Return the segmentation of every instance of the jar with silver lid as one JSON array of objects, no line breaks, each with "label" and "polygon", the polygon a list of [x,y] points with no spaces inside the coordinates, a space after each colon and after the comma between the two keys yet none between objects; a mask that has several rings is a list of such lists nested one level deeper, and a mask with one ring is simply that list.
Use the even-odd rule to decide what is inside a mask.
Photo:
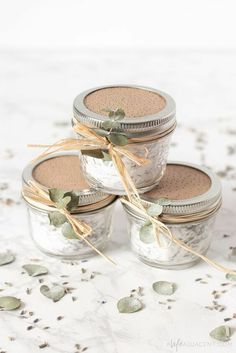
[{"label": "jar with silver lid", "polygon": [[[74,111],[73,125],[77,121],[93,128],[101,128],[103,123],[109,119],[108,115],[108,111],[120,109],[125,113],[124,119],[116,122],[116,127],[113,131],[118,131],[125,134],[129,140],[128,144],[124,147],[136,155],[148,159],[149,163],[139,166],[133,161],[124,156],[122,158],[127,170],[140,194],[146,192],[158,184],[164,173],[167,159],[171,135],[174,130],[176,125],[175,114],[175,102],[168,94],[151,88],[137,86],[119,85],[113,86],[105,86],[91,89],[82,93],[75,98],[73,107]],[[112,161],[102,158],[94,158],[94,156],[83,154],[81,156],[84,173],[90,185],[111,194],[124,195],[125,191],[119,175]]]},{"label": "jar with silver lid", "polygon": [[[172,162],[167,164],[166,172],[162,179],[157,187],[150,191],[141,195],[142,200],[146,208],[148,208],[155,203],[162,205],[162,212],[158,219],[168,227],[174,237],[178,239],[198,253],[205,255],[210,245],[213,233],[213,228],[215,217],[221,205],[221,186],[218,177],[207,168],[187,163],[176,162]],[[141,216],[128,205],[124,205],[129,221],[129,230],[132,249],[141,261],[149,265],[166,269],[178,269],[187,268],[199,261],[199,257],[189,252],[161,234],[160,235],[161,246],[158,244],[154,227],[146,227],[148,221]]]},{"label": "jar with silver lid", "polygon": [[[85,180],[81,169],[80,160],[76,154],[62,152],[50,156],[29,164],[23,171],[23,186],[29,185],[29,181],[36,182],[43,190],[48,191],[55,188],[67,192],[73,192],[78,198],[78,205],[70,212],[74,218],[80,221],[84,222],[92,228],[92,232],[88,237],[89,241],[101,252],[106,246],[111,234],[112,217],[114,204],[116,197],[96,190],[90,187]],[[30,234],[35,244],[40,250],[49,255],[65,259],[80,259],[94,254],[94,250],[75,234],[68,220],[58,221],[57,217],[54,217],[58,212],[57,208],[39,203],[25,197],[23,192],[23,196],[26,202],[29,216]]]}]

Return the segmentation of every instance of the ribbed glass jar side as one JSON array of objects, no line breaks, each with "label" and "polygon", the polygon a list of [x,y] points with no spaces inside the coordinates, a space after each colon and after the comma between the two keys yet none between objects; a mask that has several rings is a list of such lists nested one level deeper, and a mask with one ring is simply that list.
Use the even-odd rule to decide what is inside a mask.
[{"label": "ribbed glass jar side", "polygon": [[[172,243],[171,246],[169,241],[166,237],[162,236],[161,241],[164,246],[160,248],[156,241],[149,243],[144,243],[140,238],[140,228],[144,225],[145,221],[127,212],[129,223],[128,229],[130,237],[130,241],[132,250],[140,260],[149,265],[160,268],[167,269],[184,269],[193,266],[200,258],[188,252],[176,244]],[[211,216],[213,217],[203,220],[189,223],[168,225],[168,227],[174,236],[178,239],[182,241],[200,254],[206,254],[211,242],[215,217],[215,215]]]},{"label": "ribbed glass jar side", "polygon": [[[151,190],[154,186],[158,184],[164,173],[167,161],[168,154],[171,134],[157,140],[124,146],[129,150],[138,156],[143,157],[149,160],[148,164],[140,166],[126,157],[122,157],[128,172],[132,179],[140,194],[141,193]],[[125,191],[119,175],[112,161],[103,161],[102,159],[94,158],[89,156],[81,155],[82,162],[82,166],[84,174],[90,185],[110,194],[124,195]]]},{"label": "ribbed glass jar side", "polygon": [[[50,224],[48,213],[34,208],[28,205],[28,209],[30,229],[30,234],[35,244],[40,250],[48,255],[66,259],[82,259],[95,254],[91,247],[82,240],[76,239],[70,239],[64,236],[62,232],[62,227],[56,227]],[[73,214],[74,217],[88,224],[93,228],[93,232],[88,238],[98,250],[102,250],[105,248],[110,237],[112,229],[112,218],[114,203],[98,210],[79,214]]]}]

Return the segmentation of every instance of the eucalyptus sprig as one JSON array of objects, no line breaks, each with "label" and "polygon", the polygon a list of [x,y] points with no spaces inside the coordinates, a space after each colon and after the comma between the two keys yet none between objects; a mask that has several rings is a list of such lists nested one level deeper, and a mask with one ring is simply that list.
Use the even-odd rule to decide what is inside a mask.
[{"label": "eucalyptus sprig", "polygon": [[[57,208],[61,209],[65,208],[70,212],[74,210],[78,205],[79,201],[79,195],[78,195],[73,191],[64,191],[60,189],[54,188],[50,189],[49,190],[49,194],[50,200],[56,203]],[[66,238],[73,239],[78,239],[78,238],[72,227],[68,221],[65,215],[61,213],[58,211],[53,211],[48,213],[50,224],[58,228],[62,226],[62,233]]]},{"label": "eucalyptus sprig", "polygon": [[[108,114],[109,119],[104,121],[101,126],[101,128],[93,128],[97,135],[104,137],[111,143],[118,146],[124,146],[128,144],[128,138],[126,134],[120,129],[120,123],[125,117],[125,113],[123,109],[119,108],[113,110],[109,109],[105,110]],[[103,161],[111,161],[110,155],[105,151],[99,150],[83,150],[80,152],[84,155],[89,156],[95,158],[103,159]]]},{"label": "eucalyptus sprig", "polygon": [[[143,242],[147,244],[153,243],[156,239],[155,232],[155,227],[152,222],[148,219],[143,225],[140,229],[139,233],[140,239]],[[171,201],[166,198],[161,198],[156,201],[156,202],[151,204],[147,209],[147,214],[152,217],[157,217],[161,215],[163,211],[163,207],[171,204]]]}]

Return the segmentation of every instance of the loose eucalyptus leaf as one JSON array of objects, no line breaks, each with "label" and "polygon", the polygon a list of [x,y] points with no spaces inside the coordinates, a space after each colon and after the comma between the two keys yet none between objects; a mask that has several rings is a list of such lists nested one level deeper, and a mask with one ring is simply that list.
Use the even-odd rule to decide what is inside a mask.
[{"label": "loose eucalyptus leaf", "polygon": [[61,212],[49,212],[48,215],[50,222],[50,224],[56,226],[54,227],[59,227],[67,221],[67,220],[66,216],[60,213]]},{"label": "loose eucalyptus leaf", "polygon": [[145,223],[140,229],[139,235],[140,239],[143,243],[149,244],[154,242],[155,240],[155,236],[154,229],[152,223],[148,221],[148,222]]},{"label": "loose eucalyptus leaf", "polygon": [[50,190],[49,188],[49,196],[51,200],[51,201],[55,202],[59,202],[64,196],[64,192],[66,192],[60,189],[55,188],[51,188]]},{"label": "loose eucalyptus leaf", "polygon": [[164,295],[171,295],[175,292],[177,288],[176,289],[176,284],[171,282],[163,281],[160,281],[153,283],[152,288],[153,286],[153,290],[159,294]]},{"label": "loose eucalyptus leaf", "polygon": [[21,305],[21,300],[15,297],[9,296],[4,296],[0,297],[0,309],[7,310],[14,310],[20,307]]},{"label": "loose eucalyptus leaf", "polygon": [[115,145],[122,146],[127,145],[128,143],[128,138],[125,134],[117,132],[111,132],[111,133],[108,137],[109,141]]},{"label": "loose eucalyptus leaf", "polygon": [[219,341],[223,341],[224,342],[229,341],[232,333],[231,334],[231,330],[229,326],[226,326],[222,325],[212,330],[209,335],[213,338]]},{"label": "loose eucalyptus leaf", "polygon": [[132,297],[125,297],[121,299],[120,299],[117,304],[117,307],[120,313],[132,313],[141,310],[143,306],[141,301],[139,299]]},{"label": "loose eucalyptus leaf", "polygon": [[99,159],[103,159],[103,155],[101,149],[94,149],[92,150],[81,150],[81,154],[86,156],[95,158]]},{"label": "loose eucalyptus leaf", "polygon": [[66,196],[64,197],[60,200],[57,202],[56,203],[57,208],[62,209],[67,208],[68,204],[70,203],[72,199],[71,200],[71,196]]},{"label": "loose eucalyptus leaf", "polygon": [[71,239],[77,239],[77,240],[79,239],[77,235],[74,231],[70,223],[64,223],[62,227],[62,233],[66,238]]},{"label": "loose eucalyptus leaf", "polygon": [[2,253],[0,253],[0,266],[8,264],[14,261],[15,260],[15,256],[9,251],[8,252]]},{"label": "loose eucalyptus leaf", "polygon": [[102,152],[104,157],[103,160],[104,161],[111,161],[112,159],[109,153],[102,151],[104,152]]},{"label": "loose eucalyptus leaf", "polygon": [[[109,134],[109,132],[105,130],[97,128],[94,128],[96,129],[92,129],[96,132],[96,134],[100,136],[105,137]],[[102,123],[102,127],[106,128],[103,126],[103,125]]]},{"label": "loose eucalyptus leaf", "polygon": [[75,208],[77,208],[79,201],[79,194],[78,196],[75,192],[71,191],[72,192],[67,192],[64,194],[64,198],[65,197],[69,196],[71,199],[69,203],[67,204],[66,208],[70,211],[74,209]]},{"label": "loose eucalyptus leaf", "polygon": [[163,208],[162,205],[158,204],[159,203],[155,203],[151,205],[147,210],[148,215],[153,216],[158,216],[163,212]]},{"label": "loose eucalyptus leaf", "polygon": [[65,294],[65,288],[59,285],[54,285],[50,288],[46,285],[42,285],[40,288],[40,290],[41,294],[42,294],[55,302],[59,301]]},{"label": "loose eucalyptus leaf", "polygon": [[228,273],[226,275],[226,279],[233,281],[236,281],[236,274]]},{"label": "loose eucalyptus leaf", "polygon": [[45,267],[40,265],[34,264],[27,264],[22,266],[24,270],[28,273],[29,276],[35,277],[41,275],[46,274],[48,273],[48,269]]}]

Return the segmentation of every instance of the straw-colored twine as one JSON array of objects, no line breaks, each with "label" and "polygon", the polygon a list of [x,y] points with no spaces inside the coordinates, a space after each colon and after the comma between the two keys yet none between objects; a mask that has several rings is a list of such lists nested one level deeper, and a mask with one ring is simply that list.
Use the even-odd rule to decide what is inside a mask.
[{"label": "straw-colored twine", "polygon": [[116,263],[109,257],[105,255],[94,246],[87,238],[92,232],[92,227],[86,223],[82,221],[77,219],[65,208],[58,208],[55,202],[52,201],[49,196],[49,193],[44,190],[36,183],[32,181],[29,181],[27,186],[24,186],[23,189],[22,194],[25,199],[31,201],[56,208],[58,212],[59,212],[65,216],[71,225],[74,231],[78,238],[82,240],[97,253],[105,259],[115,265]]}]

